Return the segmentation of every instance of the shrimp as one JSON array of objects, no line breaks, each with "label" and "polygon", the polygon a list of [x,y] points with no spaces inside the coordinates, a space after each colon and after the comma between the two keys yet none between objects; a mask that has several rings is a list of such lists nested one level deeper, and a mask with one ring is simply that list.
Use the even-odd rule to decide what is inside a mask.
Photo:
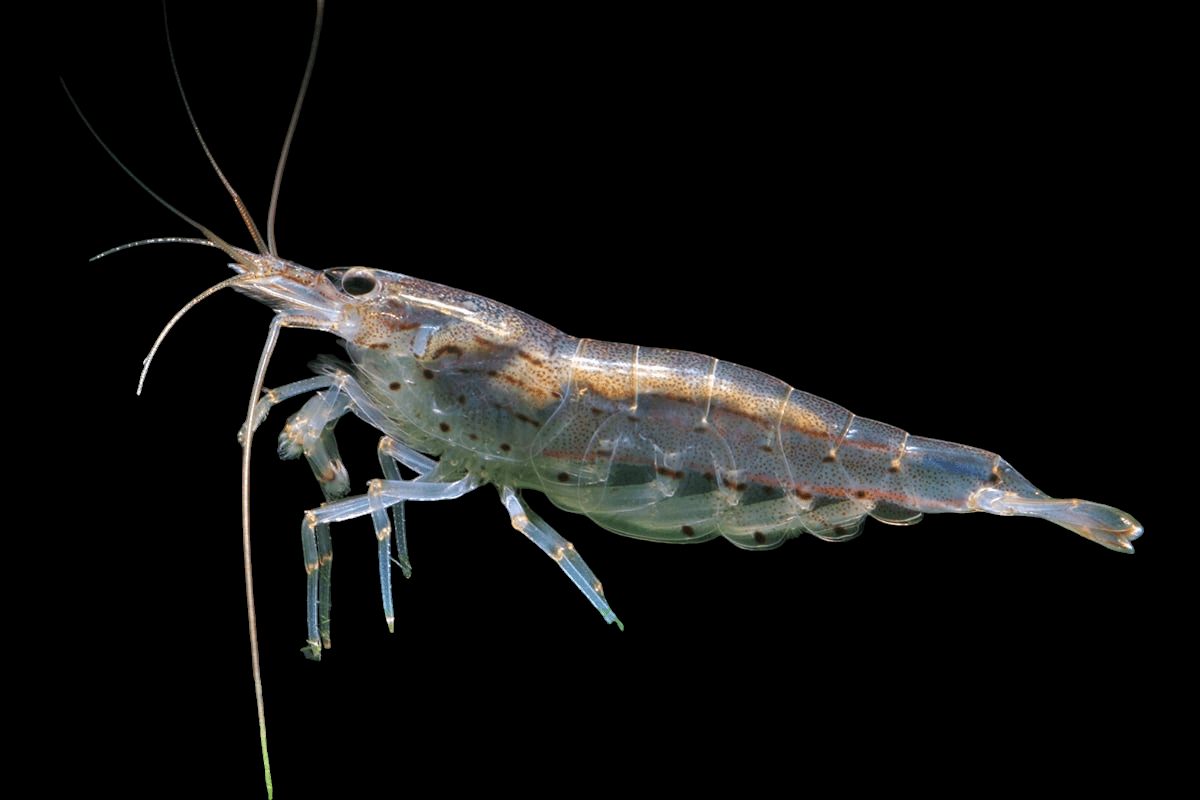
[{"label": "shrimp", "polygon": [[[1126,550],[1142,530],[1130,515],[1089,505],[1059,505],[1045,497],[991,453],[920,439],[860,418],[750,369],[687,352],[577,339],[486,297],[372,267],[313,270],[239,250],[240,290],[274,307],[284,325],[333,332],[347,341],[349,361],[323,360],[299,411],[286,416],[290,454],[309,454],[329,502],[313,506],[301,527],[306,561],[307,652],[316,657],[327,639],[322,592],[322,527],[354,516],[372,520],[377,542],[386,545],[403,567],[411,564],[395,548],[403,522],[395,513],[401,499],[430,500],[495,484],[510,522],[574,572],[570,578],[607,621],[617,618],[586,564],[554,531],[562,522],[542,525],[521,490],[545,491],[559,506],[589,514],[605,527],[643,538],[690,541],[723,537],[749,549],[767,548],[803,531],[835,539],[849,538],[871,514],[902,524],[921,512],[983,510],[1053,517],[1115,549]],[[353,416],[386,435],[382,475],[365,493],[348,483],[331,455],[333,422]],[[752,334],[723,319],[725,345],[734,355],[768,349]],[[778,371],[805,373],[826,369],[820,351],[807,350],[797,336],[796,365]],[[659,314],[672,338],[701,305],[685,303]],[[866,357],[848,353],[834,371],[878,370]],[[634,286],[617,285],[600,299],[610,312]],[[422,475],[414,482],[387,473],[397,463]],[[394,563],[381,553],[379,582],[386,586]],[[802,457],[770,461],[798,441]],[[891,479],[926,465],[919,480]],[[696,415],[683,423],[671,421],[680,407]],[[688,437],[718,442],[706,451]],[[802,462],[813,474],[802,479],[794,462]],[[507,587],[497,584],[488,594],[502,599]],[[945,496],[929,496],[930,487],[949,487]],[[382,594],[389,625],[391,591]],[[852,474],[847,460],[868,465]],[[409,524],[416,543],[422,526]],[[261,420],[277,421],[265,406]],[[271,386],[303,379],[297,374]]]}]

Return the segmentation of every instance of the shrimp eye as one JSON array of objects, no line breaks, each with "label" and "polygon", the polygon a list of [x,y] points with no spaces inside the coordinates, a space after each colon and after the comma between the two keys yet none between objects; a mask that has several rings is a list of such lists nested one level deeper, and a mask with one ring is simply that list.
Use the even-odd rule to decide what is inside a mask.
[{"label": "shrimp eye", "polygon": [[362,296],[368,294],[374,290],[378,284],[376,280],[368,271],[359,269],[346,273],[341,282],[341,289],[352,296]]}]

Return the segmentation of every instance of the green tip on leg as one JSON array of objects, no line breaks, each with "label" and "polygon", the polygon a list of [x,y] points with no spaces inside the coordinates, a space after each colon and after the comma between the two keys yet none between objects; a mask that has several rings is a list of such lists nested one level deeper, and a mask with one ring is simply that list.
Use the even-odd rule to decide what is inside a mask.
[{"label": "green tip on leg", "polygon": [[262,728],[259,732],[258,740],[263,743],[263,776],[266,781],[266,800],[275,800],[275,787],[271,785],[271,760],[266,751],[266,730]]},{"label": "green tip on leg", "polygon": [[268,800],[273,800],[273,786],[270,771],[266,737],[264,732],[261,736],[261,743],[263,758],[265,782],[267,791]]}]

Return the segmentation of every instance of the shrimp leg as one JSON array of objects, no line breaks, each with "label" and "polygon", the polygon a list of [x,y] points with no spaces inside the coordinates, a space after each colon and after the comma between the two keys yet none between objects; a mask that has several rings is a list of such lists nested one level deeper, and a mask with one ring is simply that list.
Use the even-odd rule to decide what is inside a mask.
[{"label": "shrimp leg", "polygon": [[[307,392],[326,388],[334,383],[335,377],[327,375],[318,376],[298,381],[264,392],[262,396],[257,403],[253,415],[253,430],[256,432],[266,418],[271,408],[283,401]],[[244,444],[245,430],[245,423],[237,434],[238,444]]]},{"label": "shrimp leg", "polygon": [[513,527],[523,533],[553,559],[609,623],[615,622],[622,631],[624,627],[606,601],[601,584],[571,543],[554,530],[543,519],[530,509],[518,492],[508,486],[500,487],[501,500],[509,512]]},{"label": "shrimp leg", "polygon": [[[279,438],[279,456],[288,460],[304,453],[328,503],[344,496],[349,489],[348,476],[339,456],[333,426],[344,414],[357,409],[347,387],[361,391],[351,376],[339,369],[327,374],[289,384],[266,392],[256,407],[253,419],[255,431],[265,420],[271,408],[282,401],[309,391],[327,389],[310,398],[301,409],[290,417]],[[310,636],[305,651],[312,657],[331,645],[330,625],[332,550],[328,522],[319,522],[311,526],[302,526],[302,542],[307,580],[308,606],[316,608],[314,637],[313,614],[310,610]],[[390,540],[396,540],[396,560],[406,577],[411,577],[411,564],[408,556],[402,499],[386,498],[379,486],[373,484],[367,496],[378,543],[381,597],[389,630],[394,630],[394,613],[391,588]],[[394,483],[404,483],[397,465],[401,464],[418,473],[417,481],[428,481],[438,463],[386,435],[379,441],[378,456],[385,478]],[[391,507],[392,523],[388,523],[387,510]],[[238,441],[245,436],[243,427]]]},{"label": "shrimp leg", "polygon": [[[436,467],[436,462],[413,449],[406,446],[389,436],[380,439],[378,447],[380,465],[386,479],[396,481],[402,481],[397,462],[413,470],[421,477],[429,473]],[[412,571],[407,549],[404,509],[404,503],[400,502],[391,507],[393,523],[393,538],[395,542],[396,560],[406,578],[411,578]],[[386,521],[374,515],[376,531],[383,543],[382,528]],[[386,548],[380,554],[382,571],[384,567]]]},{"label": "shrimp leg", "polygon": [[[256,408],[255,421],[260,422],[258,411],[264,402],[297,394],[323,381],[330,387],[314,395],[289,419],[279,437],[279,456],[288,459],[304,454],[327,502],[342,497],[349,491],[349,477],[340,456],[334,433],[335,423],[351,409],[352,401],[342,389],[340,380],[323,377],[298,382],[268,393]],[[315,527],[311,540],[305,532],[302,541],[310,602],[315,601],[320,611],[317,627],[320,642],[327,648],[331,646],[330,621],[332,572],[332,543],[327,523]]]},{"label": "shrimp leg", "polygon": [[381,541],[381,589],[386,617],[390,630],[394,628],[390,587],[390,563],[387,559],[387,534],[389,527],[382,511],[408,500],[432,501],[453,499],[468,493],[480,485],[479,479],[471,474],[452,481],[440,480],[442,475],[436,468],[414,480],[404,481],[376,479],[368,482],[368,493],[326,503],[305,513],[301,531],[308,576],[308,619],[309,635],[306,656],[318,661],[321,647],[320,628],[321,599],[318,593],[319,578],[322,567],[318,559],[319,552],[318,541],[322,526],[371,514]]},{"label": "shrimp leg", "polygon": [[[376,491],[377,485],[373,484],[368,496],[374,501],[371,507],[371,514],[378,544],[378,558],[381,594],[385,616],[390,632],[394,631],[394,615],[391,586],[391,574],[390,541],[396,540],[396,563],[400,566],[405,577],[410,578],[412,572],[407,550],[404,510],[404,501],[384,503],[380,492]],[[393,483],[404,483],[396,463],[402,464],[417,472],[418,476],[413,482],[429,480],[438,463],[388,436],[383,436],[378,445],[378,458],[386,479]],[[388,521],[388,504],[392,515],[392,525]]]}]

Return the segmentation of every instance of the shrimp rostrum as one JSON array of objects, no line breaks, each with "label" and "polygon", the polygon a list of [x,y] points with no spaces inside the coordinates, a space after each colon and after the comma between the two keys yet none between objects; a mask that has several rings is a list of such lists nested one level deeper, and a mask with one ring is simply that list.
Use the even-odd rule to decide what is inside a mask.
[{"label": "shrimp rostrum", "polygon": [[[321,571],[329,546],[327,524],[370,514],[379,542],[379,565],[386,619],[392,624],[389,546],[394,540],[397,562],[409,572],[402,511],[406,500],[450,500],[487,483],[495,485],[514,526],[550,555],[609,623],[617,621],[596,578],[570,543],[529,509],[521,490],[538,489],[564,510],[585,514],[604,528],[628,536],[666,542],[703,542],[720,536],[745,549],[770,549],[803,532],[834,542],[858,535],[867,516],[895,526],[917,523],[925,512],[975,512],[1042,517],[1118,552],[1129,552],[1143,529],[1130,515],[1106,505],[1047,497],[995,453],[909,434],[898,428],[862,417],[755,370],[700,354],[575,338],[500,302],[409,276],[361,267],[313,271],[284,260],[240,251],[238,290],[275,308],[279,325],[328,331],[342,337],[349,359],[318,361],[320,375],[268,394],[260,404],[256,425],[274,401],[300,392],[318,390],[284,428],[281,454],[307,456],[330,501],[306,513],[302,529],[309,584],[309,646],[314,657],[325,642]],[[385,479],[371,481],[366,494],[340,499],[348,487],[332,433],[337,418],[353,412],[383,433],[378,450]],[[416,471],[416,479],[401,481],[397,463]]]}]

